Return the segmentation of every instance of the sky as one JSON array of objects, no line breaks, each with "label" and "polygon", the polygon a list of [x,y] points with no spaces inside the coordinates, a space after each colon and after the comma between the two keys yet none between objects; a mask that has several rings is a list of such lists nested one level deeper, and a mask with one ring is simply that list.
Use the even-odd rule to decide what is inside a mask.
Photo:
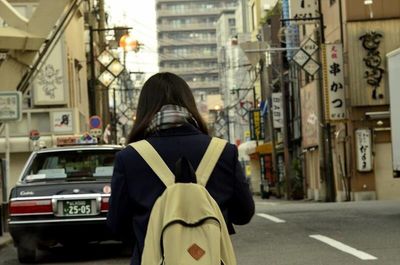
[{"label": "sky", "polygon": [[157,43],[156,21],[155,0],[105,0],[106,12],[108,12],[109,16],[108,22],[110,27],[117,26],[121,26],[132,27],[131,35],[141,43],[143,43],[143,46],[139,52],[129,52],[126,56],[126,65],[129,71],[147,72],[147,77],[159,71],[158,70]]}]

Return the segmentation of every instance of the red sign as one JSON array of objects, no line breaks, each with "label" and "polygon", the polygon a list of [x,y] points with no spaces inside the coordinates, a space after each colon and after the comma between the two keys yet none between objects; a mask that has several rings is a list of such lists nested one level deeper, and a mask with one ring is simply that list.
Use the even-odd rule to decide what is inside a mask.
[{"label": "red sign", "polygon": [[40,134],[38,130],[31,130],[29,136],[31,140],[35,141],[39,139],[40,138]]}]

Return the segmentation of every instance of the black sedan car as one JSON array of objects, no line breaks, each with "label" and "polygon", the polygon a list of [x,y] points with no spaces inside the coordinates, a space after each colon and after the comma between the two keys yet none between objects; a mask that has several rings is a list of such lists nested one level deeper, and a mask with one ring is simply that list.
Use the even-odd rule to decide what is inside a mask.
[{"label": "black sedan car", "polygon": [[[110,184],[115,154],[123,147],[115,145],[72,145],[62,147],[50,148],[34,151],[29,158],[15,187],[11,190],[9,206],[9,229],[18,253],[19,262],[34,262],[38,248],[53,246],[60,243],[66,246],[113,239],[106,225],[106,216],[108,209],[108,203],[111,191]],[[68,143],[74,143],[74,139]]]}]

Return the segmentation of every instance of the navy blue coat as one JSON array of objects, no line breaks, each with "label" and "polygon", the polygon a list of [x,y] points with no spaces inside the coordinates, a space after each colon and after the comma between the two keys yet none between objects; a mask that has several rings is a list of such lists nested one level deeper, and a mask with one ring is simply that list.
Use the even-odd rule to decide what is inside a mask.
[{"label": "navy blue coat", "polygon": [[[134,248],[131,265],[139,265],[141,254],[143,249],[147,226],[151,210],[156,200],[165,189],[164,185],[138,153],[130,145],[116,155],[111,186],[112,190],[107,221],[112,231],[122,239],[134,240]],[[238,160],[238,152],[235,145],[227,144],[207,184],[206,188],[219,205],[224,216],[230,233],[235,233],[232,224],[242,225],[249,222],[254,213],[254,202],[240,164]],[[185,125],[180,127],[163,130],[153,135],[147,139],[158,152],[173,173],[176,161],[181,157],[186,157],[191,163],[194,169],[196,169],[212,137],[204,134],[191,125]]]}]

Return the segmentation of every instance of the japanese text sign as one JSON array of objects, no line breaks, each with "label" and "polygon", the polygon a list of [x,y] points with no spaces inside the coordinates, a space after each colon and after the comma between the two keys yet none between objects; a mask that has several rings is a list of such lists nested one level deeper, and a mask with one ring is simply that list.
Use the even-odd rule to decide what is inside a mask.
[{"label": "japanese text sign", "polygon": [[317,17],[317,12],[318,8],[316,0],[290,0],[290,18],[294,19],[298,19],[313,18]]},{"label": "japanese text sign", "polygon": [[14,121],[19,120],[22,118],[22,96],[21,92],[13,91],[2,91],[4,92],[0,92],[0,122]]},{"label": "japanese text sign", "polygon": [[324,49],[325,58],[324,59],[324,80],[326,103],[326,119],[331,121],[338,120],[342,120],[346,118],[345,90],[344,77],[342,44],[326,44],[323,49]]},{"label": "japanese text sign", "polygon": [[264,119],[261,115],[261,113],[260,109],[254,109],[249,111],[249,115],[250,115],[249,119],[250,129],[250,139],[253,140],[263,140],[265,137]]},{"label": "japanese text sign", "polygon": [[276,128],[282,128],[283,126],[283,116],[282,97],[282,93],[280,92],[275,92],[277,93],[272,93],[272,105],[273,123],[273,127]]},{"label": "japanese text sign", "polygon": [[357,129],[355,132],[356,145],[357,161],[357,170],[361,172],[367,172],[372,170],[372,148],[371,143],[372,145],[371,136],[371,130],[369,129]]}]

